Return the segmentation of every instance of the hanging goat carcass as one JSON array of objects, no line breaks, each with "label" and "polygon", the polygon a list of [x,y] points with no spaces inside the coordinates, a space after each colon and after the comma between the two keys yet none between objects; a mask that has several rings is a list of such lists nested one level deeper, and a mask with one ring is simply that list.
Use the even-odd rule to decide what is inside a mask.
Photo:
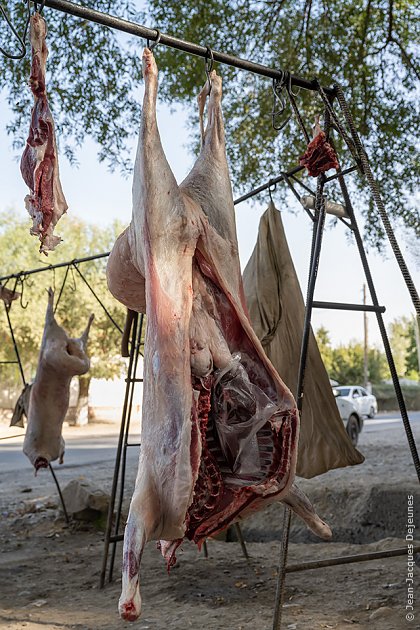
[{"label": "hanging goat carcass", "polygon": [[156,121],[157,69],[153,54],[146,48],[143,57],[145,92],[133,187],[133,214],[131,224],[118,239],[109,258],[107,271],[109,287],[114,296],[129,308],[147,314],[142,430],[139,469],[125,532],[122,593],[119,608],[123,619],[134,620],[140,615],[139,569],[143,546],[151,539],[160,539],[160,547],[169,567],[175,562],[175,552],[185,536],[200,545],[207,536],[217,533],[233,522],[273,501],[283,500],[295,510],[319,536],[330,538],[330,528],[317,516],[307,498],[293,484],[295,470],[299,421],[294,399],[266,356],[248,318],[241,279],[232,194],[225,151],[224,129],[221,108],[222,82],[214,71],[199,96],[200,117],[208,96],[208,126],[203,136],[201,152],[191,172],[179,187],[163,152]]},{"label": "hanging goat carcass", "polygon": [[26,145],[21,161],[21,172],[24,180],[31,192],[25,198],[26,208],[33,221],[31,234],[38,235],[41,242],[40,251],[47,255],[49,250],[54,250],[61,238],[53,234],[55,226],[62,215],[66,212],[68,207],[63,193],[59,176],[58,154],[55,136],[54,122],[47,98],[46,85],[46,64],[48,53],[46,42],[47,27],[44,19],[37,11],[30,19],[30,36],[32,56],[31,73],[29,82],[34,98],[30,127]]},{"label": "hanging goat carcass", "polygon": [[73,376],[85,374],[89,370],[90,361],[86,353],[87,344],[90,327],[94,316],[90,316],[87,327],[81,337],[77,339],[70,338],[64,329],[57,324],[54,315],[54,292],[50,288],[43,336],[36,376],[31,388],[28,415],[28,423],[23,446],[23,451],[35,468],[35,473],[41,468],[47,468],[50,462],[59,459],[59,463],[63,462],[65,444],[62,435],[62,426],[69,406],[70,388],[70,383]]}]

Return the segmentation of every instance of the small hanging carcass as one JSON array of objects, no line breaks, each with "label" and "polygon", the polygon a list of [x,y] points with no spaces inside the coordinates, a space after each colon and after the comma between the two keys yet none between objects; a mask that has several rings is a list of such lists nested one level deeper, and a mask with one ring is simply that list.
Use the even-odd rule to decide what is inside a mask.
[{"label": "small hanging carcass", "polygon": [[23,446],[23,450],[35,469],[35,473],[41,468],[47,468],[51,461],[59,459],[59,463],[63,462],[65,446],[62,434],[62,426],[69,406],[70,384],[73,376],[85,374],[89,370],[90,362],[86,352],[89,332],[94,316],[90,316],[87,326],[81,337],[76,339],[69,337],[64,329],[57,324],[54,315],[54,293],[50,287],[48,294],[48,303],[43,336],[35,379],[31,387],[28,414],[28,423]]}]

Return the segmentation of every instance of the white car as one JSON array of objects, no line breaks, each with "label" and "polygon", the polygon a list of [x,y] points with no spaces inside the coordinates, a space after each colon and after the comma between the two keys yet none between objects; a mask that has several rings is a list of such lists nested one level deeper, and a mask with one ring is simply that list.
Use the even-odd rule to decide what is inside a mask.
[{"label": "white car", "polygon": [[366,416],[373,419],[378,411],[378,407],[376,397],[368,392],[367,390],[359,386],[336,386],[334,389],[336,394],[340,399],[350,401],[359,415],[360,416]]},{"label": "white car", "polygon": [[341,418],[353,445],[356,446],[358,442],[359,434],[362,430],[364,422],[362,417],[358,412],[352,400],[349,400],[340,396],[337,387],[333,387],[333,391],[339,412]]}]

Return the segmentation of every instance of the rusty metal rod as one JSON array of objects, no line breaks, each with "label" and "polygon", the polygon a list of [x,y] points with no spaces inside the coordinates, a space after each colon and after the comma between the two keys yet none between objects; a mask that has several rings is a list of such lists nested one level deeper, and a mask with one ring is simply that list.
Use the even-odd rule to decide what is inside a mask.
[{"label": "rusty metal rod", "polygon": [[[64,0],[45,0],[45,6],[127,33],[153,42],[159,39],[159,43],[175,49],[207,59],[209,55],[208,48],[167,34],[159,33],[156,29],[152,29],[127,20],[115,17],[111,15]],[[284,80],[284,71],[274,69],[264,65],[213,50],[211,51],[214,61],[227,65],[252,72],[258,75],[280,80]],[[290,79],[291,85],[313,91],[318,91],[317,80],[310,80],[291,74]],[[327,87],[323,91],[331,96],[335,96],[335,88]]]},{"label": "rusty metal rod", "polygon": [[[385,551],[373,552],[361,554],[356,554],[347,556],[331,558],[322,560],[318,560],[296,564],[288,565],[285,572],[289,573],[309,570],[354,563],[378,560],[379,559],[407,555],[408,551],[407,547],[402,547]],[[413,553],[420,553],[420,546],[413,547]]]}]

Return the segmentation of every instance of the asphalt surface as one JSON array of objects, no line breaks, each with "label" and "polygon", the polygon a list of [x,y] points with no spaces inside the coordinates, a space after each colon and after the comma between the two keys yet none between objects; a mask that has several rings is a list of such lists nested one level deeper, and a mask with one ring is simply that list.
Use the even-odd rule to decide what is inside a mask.
[{"label": "asphalt surface", "polygon": [[[115,424],[115,431],[107,435],[101,435],[101,425],[94,425],[86,429],[88,436],[82,436],[83,429],[78,429],[78,435],[74,437],[65,435],[66,451],[63,466],[55,466],[61,470],[73,469],[97,463],[109,462],[112,469],[115,461],[118,439],[118,428]],[[0,440],[0,474],[17,470],[31,470],[32,466],[22,451],[23,437],[21,436],[16,438]],[[378,414],[374,419],[364,419],[363,433],[381,432],[400,427],[403,431],[402,421],[399,413]],[[138,446],[133,445],[127,449],[127,460],[129,465],[137,466],[138,456]],[[420,426],[420,411],[408,413],[413,427]],[[132,435],[130,441],[134,444],[139,443],[139,435]],[[97,435],[92,435],[92,430],[96,426]],[[21,433],[22,429],[17,429],[13,434]]]}]

